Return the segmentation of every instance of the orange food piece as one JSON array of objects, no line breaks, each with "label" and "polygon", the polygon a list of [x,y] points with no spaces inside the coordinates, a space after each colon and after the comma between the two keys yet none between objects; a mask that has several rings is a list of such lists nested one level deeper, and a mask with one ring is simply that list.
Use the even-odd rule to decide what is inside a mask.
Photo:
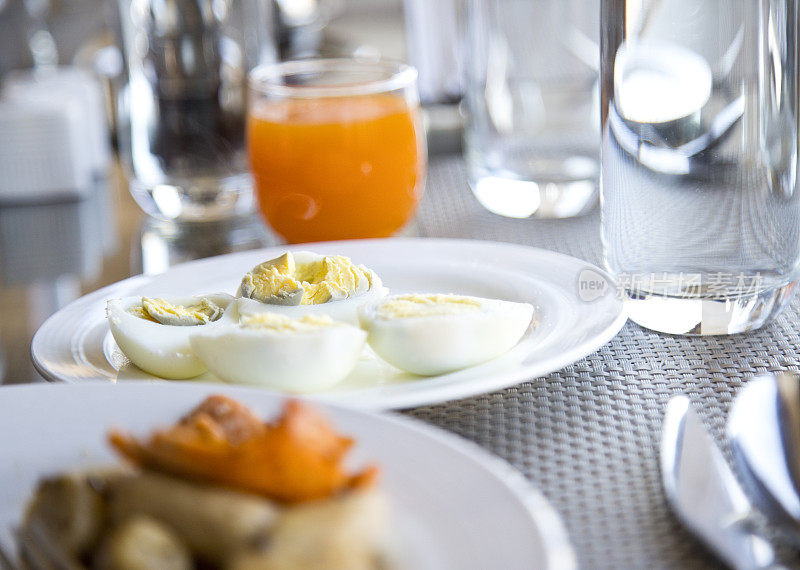
[{"label": "orange food piece", "polygon": [[378,470],[373,465],[356,474],[348,474],[343,465],[344,456],[354,443],[352,439],[338,435],[326,420],[311,407],[298,401],[287,401],[282,415],[275,424],[264,423],[245,406],[224,396],[217,395],[209,397],[188,415],[170,428],[154,432],[145,442],[125,433],[113,430],[109,435],[110,444],[121,454],[140,467],[195,480],[259,494],[288,504],[326,498],[346,490],[371,486],[377,478]]}]

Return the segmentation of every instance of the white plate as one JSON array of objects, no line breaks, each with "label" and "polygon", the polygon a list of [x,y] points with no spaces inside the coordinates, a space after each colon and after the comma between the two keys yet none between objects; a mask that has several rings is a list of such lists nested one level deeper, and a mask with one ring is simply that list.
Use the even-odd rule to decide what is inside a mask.
[{"label": "white plate", "polygon": [[[532,488],[516,470],[471,443],[414,420],[330,406],[325,412],[340,432],[356,437],[357,444],[352,455],[353,467],[372,461],[381,467],[381,486],[390,498],[404,567],[422,570],[473,569],[540,569],[567,570],[577,567],[560,518],[539,493]],[[14,386],[0,389],[0,522],[4,544],[10,545],[9,529],[18,524],[25,503],[39,477],[71,468],[96,466],[115,461],[106,444],[105,435],[111,426],[142,434],[170,424],[197,405],[208,393],[224,393],[245,403],[264,419],[276,417],[282,398],[254,388],[187,383],[148,385],[129,383],[119,386],[101,385]]]},{"label": "white plate", "polygon": [[[551,373],[595,351],[617,333],[626,320],[621,301],[611,292],[588,303],[578,296],[579,276],[586,273],[609,284],[611,280],[602,271],[580,260],[549,251],[483,240],[396,239],[335,242],[267,249],[227,255],[179,265],[158,276],[127,279],[78,299],[48,319],[36,334],[31,345],[34,364],[45,378],[55,381],[128,380],[157,379],[135,367],[122,355],[110,334],[105,317],[106,299],[135,295],[181,295],[220,292],[234,293],[244,273],[260,262],[278,256],[287,249],[306,249],[323,254],[342,254],[376,271],[393,293],[416,292],[441,292],[472,295],[532,303],[536,308],[533,325],[514,349],[493,361],[452,373],[424,378],[401,372],[376,357],[362,359],[352,374],[333,389],[313,395],[318,399],[365,408],[386,409],[424,405],[485,393]],[[208,373],[194,380],[215,380]]]}]

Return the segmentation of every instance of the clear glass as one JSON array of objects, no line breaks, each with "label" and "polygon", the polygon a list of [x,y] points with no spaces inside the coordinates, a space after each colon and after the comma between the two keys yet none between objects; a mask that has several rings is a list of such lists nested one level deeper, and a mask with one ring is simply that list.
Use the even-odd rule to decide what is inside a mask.
[{"label": "clear glass", "polygon": [[797,0],[603,0],[602,61],[602,229],[605,263],[626,293],[631,319],[647,328],[675,334],[727,334],[757,329],[777,314],[794,294],[800,256],[800,198],[796,189],[797,161]]},{"label": "clear glass", "polygon": [[227,218],[219,221],[194,223],[188,222],[179,223],[155,218],[147,218],[142,224],[137,235],[134,236],[131,258],[132,274],[157,275],[165,272],[176,264],[197,259],[237,252],[263,248],[274,244],[256,211],[246,216]]},{"label": "clear glass", "polygon": [[492,212],[511,217],[563,218],[585,213],[596,205],[599,168],[599,0],[467,0],[465,7],[465,95],[468,118],[464,141],[471,188],[479,201]]},{"label": "clear glass", "polygon": [[404,0],[403,9],[405,17],[407,60],[418,69],[419,75],[419,85],[420,99],[424,105],[439,105],[456,104],[461,100],[463,74],[461,68],[459,28],[459,13],[462,0]]},{"label": "clear glass", "polygon": [[275,60],[275,47],[271,32],[271,0],[214,1],[198,0],[119,0],[123,49],[128,73],[128,84],[120,91],[119,126],[120,153],[127,171],[132,195],[146,213],[159,218],[181,221],[212,221],[242,214],[253,209],[252,181],[248,172],[244,144],[248,72],[257,64]]},{"label": "clear glass", "polygon": [[316,59],[295,61],[259,67],[252,72],[247,139],[250,162],[256,186],[260,209],[270,226],[284,239],[292,243],[302,242],[391,236],[401,230],[411,221],[423,192],[426,158],[425,137],[420,121],[416,69],[401,63],[347,59]]}]

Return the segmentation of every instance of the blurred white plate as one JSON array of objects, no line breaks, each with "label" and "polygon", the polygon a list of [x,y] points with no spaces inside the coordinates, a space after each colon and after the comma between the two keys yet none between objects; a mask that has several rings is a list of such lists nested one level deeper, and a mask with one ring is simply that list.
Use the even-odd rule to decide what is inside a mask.
[{"label": "blurred white plate", "polygon": [[[106,299],[136,295],[181,295],[236,291],[243,274],[259,263],[292,249],[344,255],[374,270],[393,293],[418,292],[440,292],[472,295],[531,303],[536,307],[533,324],[517,346],[505,355],[476,367],[432,377],[420,377],[402,372],[375,357],[362,359],[351,375],[331,390],[312,395],[317,399],[364,408],[387,409],[425,405],[485,393],[551,373],[586,356],[605,344],[620,330],[626,320],[621,300],[616,297],[609,276],[584,261],[549,251],[517,245],[486,241],[394,238],[382,240],[359,240],[283,247],[226,255],[179,265],[156,277],[133,277],[80,298],[52,316],[38,330],[31,345],[34,364],[48,381],[80,382],[96,380],[158,380],[131,364],[119,350],[109,332],[105,316]],[[584,282],[583,298],[590,300],[597,287],[605,283],[605,294],[588,301],[579,297],[579,280]],[[215,381],[209,372],[193,380]]]},{"label": "blurred white plate", "polygon": [[[339,431],[357,439],[352,459],[353,467],[373,462],[381,467],[381,486],[390,498],[403,566],[417,570],[483,570],[488,568],[568,570],[577,567],[560,518],[540,494],[529,485],[518,471],[471,443],[414,420],[330,406],[325,412]],[[249,405],[260,417],[272,419],[279,413],[282,398],[255,388],[189,383],[163,383],[156,385],[129,383],[118,385],[32,385],[1,388],[0,407],[0,526],[3,544],[11,545],[9,530],[17,525],[36,482],[42,476],[67,469],[102,465],[115,461],[106,444],[106,433],[111,426],[142,435],[176,421],[211,393],[224,393]]]}]

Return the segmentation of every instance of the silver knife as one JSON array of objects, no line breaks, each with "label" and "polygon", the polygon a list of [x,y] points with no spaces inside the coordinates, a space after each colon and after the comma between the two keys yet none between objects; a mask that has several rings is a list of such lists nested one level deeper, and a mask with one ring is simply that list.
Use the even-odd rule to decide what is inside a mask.
[{"label": "silver knife", "polygon": [[664,420],[660,452],[662,481],[667,499],[680,521],[727,565],[736,570],[776,570],[782,567],[775,564],[775,554],[771,545],[758,531],[753,523],[754,509],[724,458],[697,414],[691,408],[689,399],[685,396],[676,396],[669,401]]}]

